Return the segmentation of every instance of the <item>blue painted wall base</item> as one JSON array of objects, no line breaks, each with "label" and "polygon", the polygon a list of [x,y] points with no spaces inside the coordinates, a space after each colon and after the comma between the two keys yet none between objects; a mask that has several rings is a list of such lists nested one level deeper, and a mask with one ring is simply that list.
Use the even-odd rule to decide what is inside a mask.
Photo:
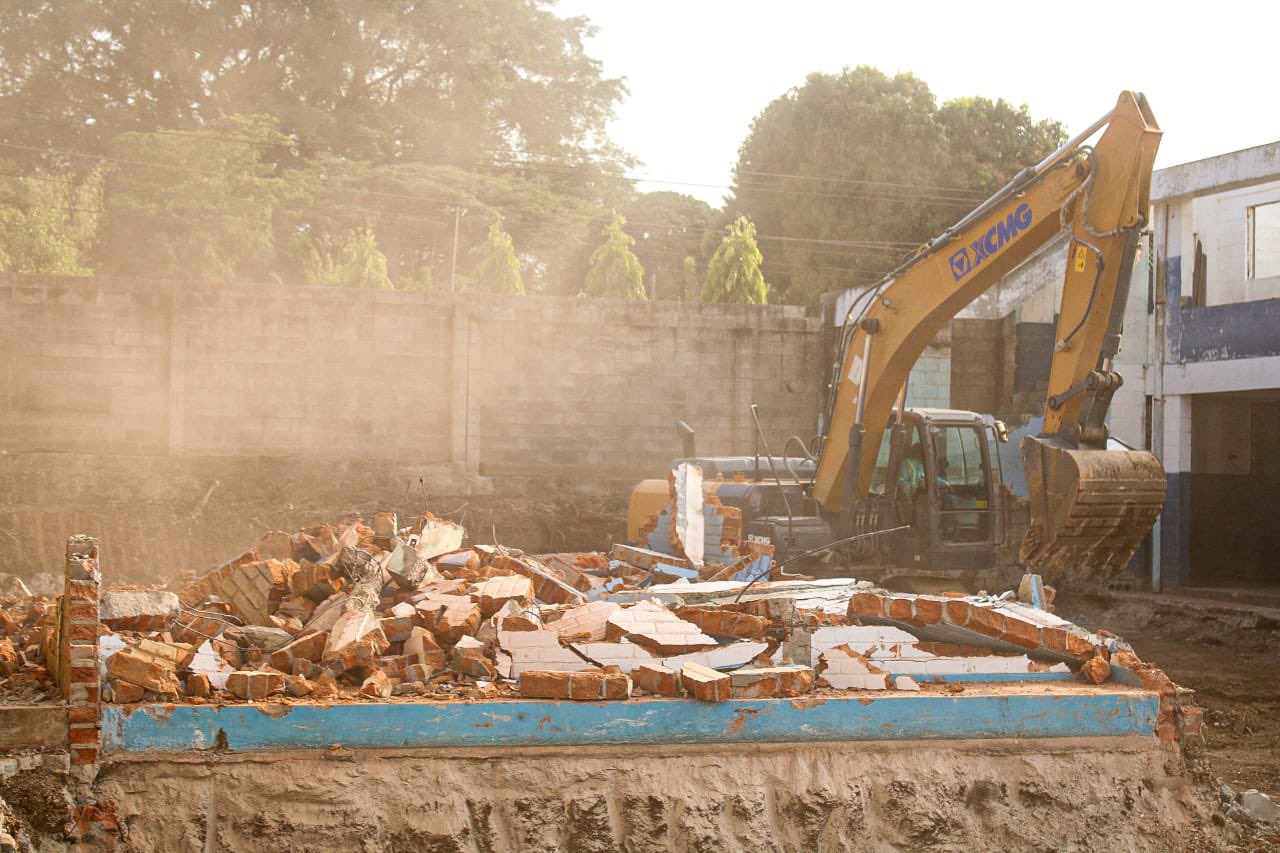
[{"label": "blue painted wall base", "polygon": [[1061,689],[1048,692],[942,695],[936,693],[879,695],[864,693],[824,697],[733,701],[714,704],[676,698],[593,703],[558,701],[511,700],[482,703],[366,703],[333,705],[103,706],[103,751],[180,751],[211,748],[223,739],[230,750],[324,748],[336,743],[355,748],[422,748],[687,743],[724,743],[1103,736],[1153,734],[1159,701],[1154,693],[1124,688],[1107,692]]}]

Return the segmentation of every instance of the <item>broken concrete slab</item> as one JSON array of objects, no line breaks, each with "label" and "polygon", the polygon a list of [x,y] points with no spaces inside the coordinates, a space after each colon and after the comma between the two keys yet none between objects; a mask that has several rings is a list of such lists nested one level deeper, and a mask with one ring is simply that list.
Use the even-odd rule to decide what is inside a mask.
[{"label": "broken concrete slab", "polygon": [[519,678],[527,671],[555,671],[568,672],[581,671],[593,668],[592,664],[569,649],[563,647],[558,636],[550,631],[498,631],[498,645],[510,658],[509,678]]},{"label": "broken concrete slab", "polygon": [[716,640],[700,631],[697,626],[680,618],[660,603],[653,601],[643,601],[629,607],[620,609],[609,616],[606,625],[606,638],[614,642],[627,638],[658,656],[672,656],[717,648],[719,644]]},{"label": "broken concrete slab", "polygon": [[599,667],[616,667],[626,673],[632,672],[634,668],[646,664],[658,664],[658,659],[642,646],[623,639],[617,643],[605,642],[570,643],[570,648],[577,654]]},{"label": "broken concrete slab", "polygon": [[546,627],[564,639],[595,641],[601,641],[606,638],[609,618],[622,609],[619,604],[609,601],[597,601],[566,610],[560,618]]},{"label": "broken concrete slab", "polygon": [[166,629],[177,614],[181,605],[177,594],[163,590],[108,589],[102,593],[99,605],[99,619],[114,631],[160,631]]}]

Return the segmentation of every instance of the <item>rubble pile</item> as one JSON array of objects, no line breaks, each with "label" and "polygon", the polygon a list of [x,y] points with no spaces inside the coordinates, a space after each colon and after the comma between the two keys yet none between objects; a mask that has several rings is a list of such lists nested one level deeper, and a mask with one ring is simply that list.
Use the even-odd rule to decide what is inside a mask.
[{"label": "rubble pile", "polygon": [[54,634],[56,607],[52,597],[33,593],[23,581],[15,576],[0,574],[0,704],[36,704],[56,697],[57,692],[45,664],[45,644]]},{"label": "rubble pile", "polygon": [[[111,702],[361,701],[527,698],[603,701],[649,695],[717,701],[793,696],[828,690],[962,690],[965,679],[1015,680],[1033,673],[1056,673],[1097,683],[1110,677],[1110,659],[1118,653],[1137,666],[1130,650],[1113,637],[1092,634],[1014,596],[928,596],[891,593],[852,579],[812,579],[779,573],[766,549],[716,534],[718,554],[733,554],[732,564],[701,559],[622,544],[602,553],[532,555],[501,546],[465,545],[462,527],[425,513],[404,527],[392,512],[370,519],[267,534],[252,548],[204,575],[179,578],[164,588],[115,587],[103,590],[98,613],[102,699]],[[46,599],[28,597],[1,618],[0,663],[8,677],[49,688],[40,655],[55,632],[56,608]],[[737,574],[751,566],[751,582],[715,578]],[[682,520],[672,526],[677,544],[690,528]]]}]

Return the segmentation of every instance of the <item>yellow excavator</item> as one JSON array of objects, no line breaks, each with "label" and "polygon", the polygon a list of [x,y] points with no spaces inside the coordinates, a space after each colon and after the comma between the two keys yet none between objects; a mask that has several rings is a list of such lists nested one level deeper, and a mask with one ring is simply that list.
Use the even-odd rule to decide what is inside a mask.
[{"label": "yellow excavator", "polygon": [[[1039,163],[1020,172],[1006,186],[853,301],[844,320],[820,438],[799,457],[742,458],[738,467],[700,460],[726,478],[721,499],[744,510],[744,528],[751,537],[772,542],[781,558],[822,547],[856,563],[871,557],[926,574],[992,567],[1004,528],[998,513],[1000,472],[996,446],[1004,427],[985,414],[905,407],[907,376],[928,343],[961,311],[1047,242],[1067,232],[1067,260],[1041,434],[1023,439],[1020,450],[1027,480],[1029,527],[1020,545],[1021,564],[1051,580],[1109,577],[1127,564],[1163,508],[1164,470],[1152,453],[1126,448],[1110,438],[1105,420],[1111,399],[1123,380],[1114,370],[1132,267],[1148,210],[1152,169],[1161,133],[1143,94],[1125,91],[1112,111]],[[662,486],[638,486],[629,516],[633,527]]]}]

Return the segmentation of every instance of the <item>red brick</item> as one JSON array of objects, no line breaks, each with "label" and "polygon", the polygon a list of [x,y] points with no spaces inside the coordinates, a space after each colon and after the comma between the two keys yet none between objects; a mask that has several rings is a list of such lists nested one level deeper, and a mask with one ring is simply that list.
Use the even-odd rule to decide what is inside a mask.
[{"label": "red brick", "polygon": [[76,746],[71,748],[71,763],[78,766],[91,765],[97,763],[98,753],[98,749],[90,747],[86,747]]},{"label": "red brick", "polygon": [[1082,659],[1086,659],[1094,654],[1095,650],[1093,644],[1087,639],[1072,632],[1067,632],[1067,639],[1066,643],[1068,655]]},{"label": "red brick", "polygon": [[1100,656],[1095,656],[1084,663],[1080,670],[1081,679],[1093,684],[1101,684],[1110,678],[1110,667],[1106,660]]},{"label": "red brick", "polygon": [[99,617],[99,609],[97,603],[80,603],[70,602],[66,608],[68,617],[72,622],[97,622]]},{"label": "red brick", "polygon": [[969,621],[971,612],[971,606],[967,601],[959,600],[946,601],[945,608],[946,621],[954,625],[962,627],[967,625]]},{"label": "red brick", "polygon": [[192,673],[186,678],[185,691],[186,695],[190,697],[208,698],[212,689],[206,673]]},{"label": "red brick", "polygon": [[1041,630],[1042,643],[1045,648],[1051,651],[1064,655],[1068,654],[1068,632],[1060,628],[1046,627]]},{"label": "red brick", "polygon": [[96,621],[91,624],[71,624],[67,627],[66,634],[69,641],[74,643],[78,642],[93,643],[97,641],[98,637],[98,625]]},{"label": "red brick", "polygon": [[361,686],[360,693],[375,698],[388,698],[391,694],[392,686],[386,674],[380,670],[375,669],[364,681]]},{"label": "red brick", "polygon": [[97,683],[99,676],[98,666],[92,664],[83,666],[77,665],[69,666],[69,678],[72,683]]},{"label": "red brick", "polygon": [[591,672],[570,673],[570,699],[579,701],[624,700],[630,697],[631,683],[629,677],[621,673]]},{"label": "red brick", "polygon": [[272,666],[283,671],[290,671],[295,660],[313,661],[319,661],[323,654],[329,636],[323,632],[313,631],[298,638],[273,652],[269,659]]},{"label": "red brick", "polygon": [[112,689],[112,701],[121,704],[127,704],[142,701],[146,691],[140,686],[126,681],[113,679],[111,683]]},{"label": "red brick", "polygon": [[939,624],[943,622],[943,602],[935,599],[917,598],[914,603],[914,615],[910,623],[919,626]]},{"label": "red brick", "polygon": [[629,698],[631,690],[631,680],[625,674],[599,671],[566,672],[526,671],[520,674],[520,691],[522,696],[530,698],[569,699],[584,701],[619,700]]},{"label": "red brick", "polygon": [[900,621],[910,621],[914,615],[911,598],[894,597],[889,599],[888,604],[888,617]]},{"label": "red brick", "polygon": [[879,618],[884,616],[885,603],[883,598],[878,594],[869,592],[857,592],[851,598],[848,614],[851,619],[860,616],[875,617]]},{"label": "red brick", "polygon": [[93,581],[73,580],[67,580],[65,588],[65,594],[69,602],[85,602],[96,603],[99,598],[99,584]]},{"label": "red brick", "polygon": [[521,696],[529,698],[568,699],[570,695],[570,672],[537,671],[530,670],[520,673],[519,686]]},{"label": "red brick", "polygon": [[687,607],[675,608],[675,615],[695,625],[705,633],[715,636],[730,637],[741,639],[759,639],[765,636],[770,626],[769,620],[761,617],[719,608]]},{"label": "red brick", "polygon": [[100,742],[100,733],[97,727],[93,726],[83,727],[84,728],[76,727],[69,728],[68,733],[68,740],[71,745],[76,746],[97,746]]},{"label": "red brick", "polygon": [[687,663],[681,669],[681,683],[685,690],[701,701],[714,702],[728,701],[731,697],[732,689],[732,681],[730,676],[707,667],[692,663]]},{"label": "red brick", "polygon": [[1203,709],[1197,706],[1184,706],[1179,709],[1178,720],[1178,726],[1183,737],[1197,737],[1202,736],[1203,722]]},{"label": "red brick", "polygon": [[111,656],[108,666],[108,674],[116,679],[132,683],[156,693],[175,695],[179,692],[179,687],[175,674],[158,665],[133,654],[125,649]]},{"label": "red brick", "polygon": [[92,705],[74,705],[68,707],[67,711],[68,721],[70,724],[81,723],[98,723],[98,709]]},{"label": "red brick", "polygon": [[1006,628],[1002,638],[1007,642],[1030,649],[1040,648],[1041,640],[1040,627],[1011,616],[1006,618]]},{"label": "red brick", "polygon": [[630,673],[634,686],[658,695],[673,697],[682,695],[683,691],[681,686],[678,672],[660,664],[643,664],[634,668]]},{"label": "red brick", "polygon": [[1002,614],[989,607],[979,606],[971,606],[969,613],[969,622],[967,626],[970,629],[991,637],[1001,637],[1005,632],[1006,619]]}]

